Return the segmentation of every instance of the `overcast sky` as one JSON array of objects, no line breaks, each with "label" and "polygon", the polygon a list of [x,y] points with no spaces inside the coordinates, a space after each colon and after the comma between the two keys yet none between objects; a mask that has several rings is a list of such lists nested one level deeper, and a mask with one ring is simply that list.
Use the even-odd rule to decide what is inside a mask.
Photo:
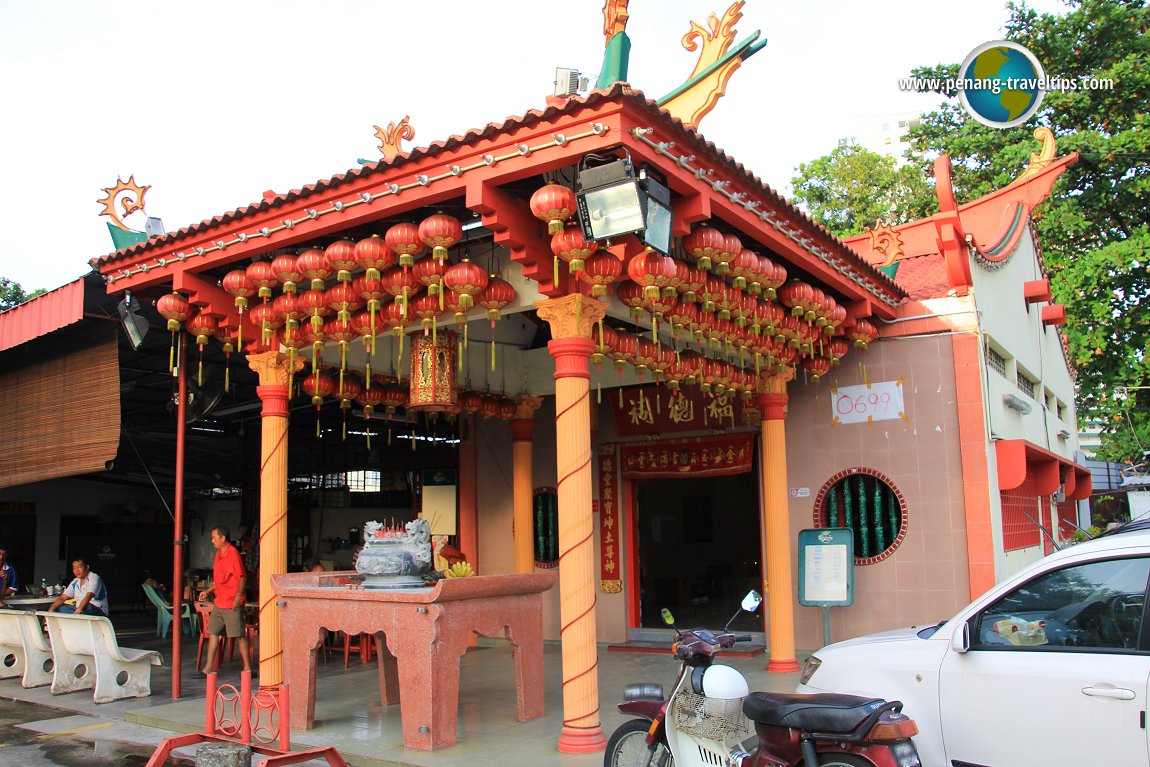
[{"label": "overcast sky", "polygon": [[[113,250],[98,201],[119,176],[149,185],[147,214],[161,218],[170,231],[256,201],[267,189],[283,192],[344,171],[361,159],[379,158],[373,127],[409,116],[417,134],[409,149],[543,106],[558,66],[580,69],[594,82],[602,61],[602,0],[491,0],[424,0],[404,3],[380,0],[143,2],[139,0],[0,1],[0,224],[0,274],[33,289],[58,287],[88,271],[88,260]],[[1007,15],[1005,0],[973,0],[957,5],[939,0],[746,0],[735,40],[760,30],[769,43],[736,73],[725,97],[700,125],[702,134],[779,191],[787,191],[794,166],[831,151],[839,138],[861,134],[884,114],[932,109],[936,98],[899,92],[896,81],[918,65],[960,62],[976,45],[999,37]],[[628,31],[633,43],[629,80],[655,100],[684,82],[697,60],[679,42],[691,23],[726,9],[726,0],[631,0]],[[1035,0],[1039,11],[1061,11],[1060,0]]]}]

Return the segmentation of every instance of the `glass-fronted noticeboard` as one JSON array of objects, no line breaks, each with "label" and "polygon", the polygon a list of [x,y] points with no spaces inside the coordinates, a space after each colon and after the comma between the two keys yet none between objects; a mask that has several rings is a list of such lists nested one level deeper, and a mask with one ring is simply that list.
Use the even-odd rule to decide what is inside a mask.
[{"label": "glass-fronted noticeboard", "polygon": [[847,606],[853,604],[853,571],[854,565],[853,532],[848,528],[801,529],[798,538],[799,558],[798,556],[799,605],[828,607]]}]

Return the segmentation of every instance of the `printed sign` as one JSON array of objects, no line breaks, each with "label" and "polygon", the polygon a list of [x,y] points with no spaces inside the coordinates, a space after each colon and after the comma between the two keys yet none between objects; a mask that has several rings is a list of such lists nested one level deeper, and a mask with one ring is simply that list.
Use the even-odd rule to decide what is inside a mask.
[{"label": "printed sign", "polygon": [[797,487],[789,489],[790,497],[795,498],[804,498],[810,496],[810,489],[807,487]]},{"label": "printed sign", "polygon": [[802,529],[799,533],[799,604],[805,606],[850,606],[853,602],[853,532],[847,528]]},{"label": "printed sign", "polygon": [[908,419],[905,413],[902,383],[901,379],[897,381],[877,382],[865,385],[857,385],[832,388],[830,392],[833,420],[834,424],[868,423],[899,418]]}]

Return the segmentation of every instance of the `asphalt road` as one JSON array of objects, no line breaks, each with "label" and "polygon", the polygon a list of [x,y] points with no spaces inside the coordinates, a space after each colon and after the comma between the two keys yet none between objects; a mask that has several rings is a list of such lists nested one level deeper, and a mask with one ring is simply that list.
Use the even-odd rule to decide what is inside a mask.
[{"label": "asphalt road", "polygon": [[[118,721],[74,714],[33,704],[0,700],[0,765],[29,767],[143,767],[151,755],[157,742],[173,733]],[[192,765],[188,760],[170,759],[166,765]]]}]

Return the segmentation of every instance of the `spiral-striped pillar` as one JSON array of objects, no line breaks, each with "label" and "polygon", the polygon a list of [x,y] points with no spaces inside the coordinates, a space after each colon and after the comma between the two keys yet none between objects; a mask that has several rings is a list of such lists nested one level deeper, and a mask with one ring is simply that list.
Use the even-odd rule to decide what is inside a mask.
[{"label": "spiral-striped pillar", "polygon": [[510,424],[513,441],[513,535],[515,554],[515,573],[534,573],[534,554],[532,509],[533,491],[533,449],[534,415],[543,400],[539,397],[523,396],[516,398],[516,413]]},{"label": "spiral-striped pillar", "polygon": [[557,471],[563,696],[563,726],[558,742],[559,752],[582,753],[604,750],[606,744],[599,718],[596,633],[596,589],[590,436],[589,362],[594,346],[590,330],[605,314],[602,302],[578,294],[535,303],[540,318],[550,323],[553,339],[547,346],[555,361]]},{"label": "spiral-striped pillar", "polygon": [[785,425],[788,381],[793,377],[793,369],[785,373],[766,377],[761,382],[759,401],[762,413],[761,434],[760,489],[765,570],[765,600],[767,605],[770,658],[767,668],[768,672],[786,672],[800,670],[795,654],[793,602],[794,598],[791,552],[794,544],[790,533],[787,476]]},{"label": "spiral-striped pillar", "polygon": [[[262,403],[261,420],[260,511],[259,630],[259,675],[261,688],[277,687],[283,681],[282,662],[282,642],[279,611],[275,606],[275,594],[270,584],[270,576],[286,572],[287,537],[286,531],[288,462],[288,437],[290,382],[294,370],[289,369],[287,355],[269,351],[247,355],[249,367],[259,375],[258,395]],[[296,358],[295,370],[302,368],[304,360]]]}]

